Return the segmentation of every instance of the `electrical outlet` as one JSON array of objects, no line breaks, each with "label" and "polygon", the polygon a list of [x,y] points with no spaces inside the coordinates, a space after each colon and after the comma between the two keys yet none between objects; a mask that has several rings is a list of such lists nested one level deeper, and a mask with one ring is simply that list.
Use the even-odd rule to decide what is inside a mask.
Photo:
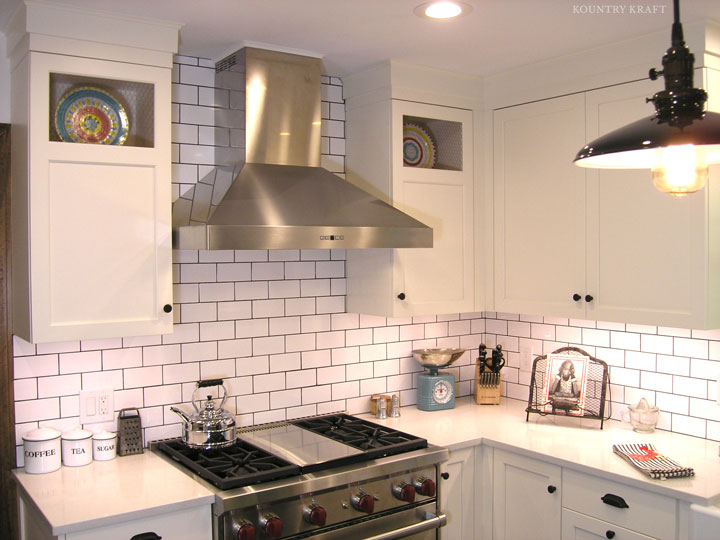
[{"label": "electrical outlet", "polygon": [[109,389],[101,390],[81,391],[79,396],[80,404],[80,420],[81,424],[88,424],[112,421],[114,418],[114,395],[113,390]]}]

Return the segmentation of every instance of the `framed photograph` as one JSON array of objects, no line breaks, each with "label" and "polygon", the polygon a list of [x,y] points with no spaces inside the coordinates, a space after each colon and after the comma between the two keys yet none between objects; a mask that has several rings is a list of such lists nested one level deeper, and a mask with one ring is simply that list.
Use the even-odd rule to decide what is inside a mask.
[{"label": "framed photograph", "polygon": [[547,360],[548,364],[544,384],[543,404],[542,408],[543,412],[580,416],[584,415],[585,394],[587,378],[587,359],[583,357],[560,354],[547,354]]}]

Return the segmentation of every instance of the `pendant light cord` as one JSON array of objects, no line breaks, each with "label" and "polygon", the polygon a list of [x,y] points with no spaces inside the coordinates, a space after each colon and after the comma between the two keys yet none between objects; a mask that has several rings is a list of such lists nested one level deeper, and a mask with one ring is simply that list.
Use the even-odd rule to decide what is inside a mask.
[{"label": "pendant light cord", "polygon": [[682,26],[680,22],[680,15],[679,0],[673,0],[674,12],[674,21],[672,25],[672,29],[671,38],[673,47],[680,47],[684,46],[684,38]]}]

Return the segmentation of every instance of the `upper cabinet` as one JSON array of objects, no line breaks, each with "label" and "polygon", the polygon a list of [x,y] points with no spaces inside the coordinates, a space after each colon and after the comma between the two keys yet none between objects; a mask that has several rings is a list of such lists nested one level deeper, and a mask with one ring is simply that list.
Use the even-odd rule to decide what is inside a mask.
[{"label": "upper cabinet", "polygon": [[[494,287],[495,311],[500,311],[689,328],[714,328],[720,326],[717,247],[718,220],[711,208],[718,208],[720,185],[717,167],[711,169],[711,178],[705,190],[678,200],[654,189],[647,170],[598,170],[578,168],[571,161],[586,141],[653,113],[643,99],[657,91],[657,83],[639,81],[502,109],[494,111]],[[705,73],[705,82],[716,75]]]},{"label": "upper cabinet", "polygon": [[170,115],[172,55],[177,46],[177,26],[106,16],[102,13],[31,3],[20,7],[12,22],[8,48],[11,52],[12,158],[13,333],[29,341],[42,342],[169,333],[172,329],[171,198],[171,167]]},{"label": "upper cabinet", "polygon": [[[473,114],[466,101],[423,95],[439,104],[420,103],[413,100],[421,96],[406,88],[380,93],[357,93],[357,79],[351,78],[344,83],[350,95],[346,100],[347,137],[346,160],[348,180],[433,229],[433,248],[348,250],[346,263],[347,281],[347,311],[394,317],[474,311],[473,217],[474,159]],[[366,86],[373,76],[366,74],[361,82]],[[414,77],[413,82],[420,89],[419,78]]]}]

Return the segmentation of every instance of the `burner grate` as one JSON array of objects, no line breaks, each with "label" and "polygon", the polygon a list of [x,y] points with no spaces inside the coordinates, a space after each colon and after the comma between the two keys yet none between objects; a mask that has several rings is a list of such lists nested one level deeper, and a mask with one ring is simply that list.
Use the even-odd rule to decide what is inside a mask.
[{"label": "burner grate", "polygon": [[345,444],[365,452],[365,459],[371,459],[387,456],[427,447],[427,440],[394,429],[344,414],[305,419],[293,422],[292,424]]},{"label": "burner grate", "polygon": [[225,490],[301,474],[300,468],[243,440],[238,440],[231,446],[225,448],[213,450],[202,450],[189,448],[179,439],[173,439],[158,442],[156,447],[219,488]]}]

